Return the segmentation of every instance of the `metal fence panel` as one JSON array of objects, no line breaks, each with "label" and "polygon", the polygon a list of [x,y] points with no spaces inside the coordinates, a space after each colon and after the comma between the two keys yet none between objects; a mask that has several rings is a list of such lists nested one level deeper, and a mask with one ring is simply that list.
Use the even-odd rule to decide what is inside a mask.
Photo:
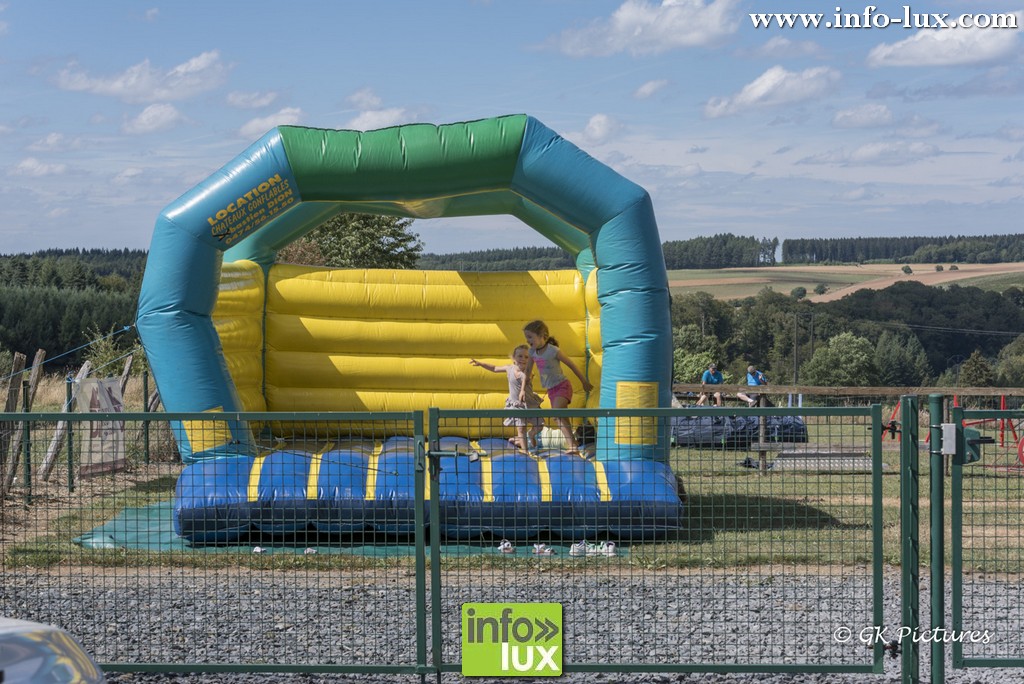
[{"label": "metal fence panel", "polygon": [[[26,436],[18,471],[0,514],[0,568],[3,574],[0,614],[59,625],[75,635],[107,670],[418,672],[426,661],[423,505],[423,445],[422,414],[240,414],[235,418],[251,421],[264,464],[262,474],[250,465],[240,504],[221,509],[222,519],[249,516],[250,523],[232,538],[190,543],[174,533],[175,487],[184,469],[174,448],[168,420],[189,427],[193,443],[219,430],[209,414],[23,414]],[[408,451],[417,468],[413,478],[391,478],[390,491],[376,491],[373,526],[354,524],[337,533],[318,500],[315,467],[325,472],[336,458],[349,457],[348,465],[363,472],[352,479],[388,479],[381,441],[392,435],[409,435]],[[123,466],[90,462],[90,442],[123,425]],[[265,492],[269,469],[278,483]],[[49,455],[52,469],[44,480],[42,467]],[[390,503],[411,498],[405,509]]]},{"label": "metal fence panel", "polygon": [[[586,537],[563,537],[540,520],[513,539],[514,525],[500,534],[501,521],[487,521],[493,530],[465,539],[436,537],[440,557],[435,622],[441,632],[442,670],[459,670],[460,606],[468,602],[555,602],[563,604],[565,671],[762,671],[882,672],[882,646],[870,638],[882,625],[883,487],[898,488],[895,454],[882,458],[881,408],[857,409],[690,409],[645,411],[647,430],[674,437],[667,458],[677,477],[686,513],[679,528],[618,543],[612,556],[603,554],[599,545],[615,538],[599,530]],[[507,412],[432,412],[430,433],[498,434]],[[438,469],[472,469],[471,457],[484,463],[482,479],[508,477],[508,467],[485,449],[458,454],[442,449],[432,460]],[[765,429],[766,418],[797,418],[807,430],[798,436]],[[539,469],[555,484],[561,449],[534,454]],[[582,421],[599,421],[607,411],[570,411],[558,413]],[[580,542],[597,547],[595,554],[573,555]],[[553,549],[553,555],[536,555],[537,544]],[[514,546],[509,554],[501,551],[504,536]],[[518,477],[529,479],[533,470],[523,470]]]},{"label": "metal fence panel", "polygon": [[[951,469],[952,602],[953,663],[955,667],[1024,667],[1024,615],[1019,608],[1024,602],[1024,481],[1023,433],[1021,429],[1024,411],[970,410],[958,407],[953,409],[953,421],[958,432],[957,449]],[[968,447],[980,450],[981,460],[970,461]]]}]

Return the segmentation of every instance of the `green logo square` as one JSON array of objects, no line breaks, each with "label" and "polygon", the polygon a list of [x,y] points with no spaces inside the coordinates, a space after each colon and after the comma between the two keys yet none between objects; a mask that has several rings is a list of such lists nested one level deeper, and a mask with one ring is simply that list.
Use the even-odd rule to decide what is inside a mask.
[{"label": "green logo square", "polygon": [[562,605],[557,603],[467,603],[462,605],[462,675],[467,676],[529,676],[534,677],[562,675]]}]

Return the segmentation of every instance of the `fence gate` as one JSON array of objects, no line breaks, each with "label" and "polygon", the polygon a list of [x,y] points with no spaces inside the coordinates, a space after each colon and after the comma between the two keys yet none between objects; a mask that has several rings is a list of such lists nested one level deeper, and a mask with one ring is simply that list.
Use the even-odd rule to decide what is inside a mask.
[{"label": "fence gate", "polygon": [[[884,672],[888,658],[880,634],[885,628],[883,543],[899,544],[883,514],[883,486],[896,487],[899,454],[893,448],[883,455],[882,408],[870,407],[799,408],[717,408],[651,409],[636,413],[634,424],[653,440],[671,439],[670,461],[686,504],[681,528],[654,537],[622,541],[607,555],[601,543],[610,538],[599,529],[570,540],[547,534],[543,526],[560,522],[529,517],[550,512],[565,484],[565,467],[595,468],[593,482],[602,500],[614,501],[615,465],[538,454],[534,462],[505,444],[474,445],[473,435],[500,433],[507,411],[431,411],[428,435],[466,434],[469,444],[428,443],[432,493],[456,479],[478,484],[478,498],[505,507],[505,514],[519,525],[477,538],[478,529],[441,537],[438,524],[430,528],[432,663],[442,672],[459,672],[462,666],[460,609],[463,604],[558,603],[562,608],[564,673],[630,672],[840,672],[869,681]],[[577,421],[631,417],[626,411],[593,410],[558,412]],[[434,495],[430,497],[430,519],[442,520]],[[501,528],[501,519],[476,520],[483,528]],[[545,429],[540,440],[559,440],[558,430]],[[475,501],[466,500],[465,515],[472,519]],[[504,534],[511,547],[498,546]],[[579,501],[591,495],[580,488]]]},{"label": "fence gate", "polygon": [[[1024,542],[1024,439],[1018,437],[1018,427],[1024,419],[1024,411],[972,410],[953,406],[952,415],[958,438],[956,452],[951,465],[952,594],[952,660],[954,668],[1024,668]],[[1021,677],[1020,671],[1010,676]]]}]

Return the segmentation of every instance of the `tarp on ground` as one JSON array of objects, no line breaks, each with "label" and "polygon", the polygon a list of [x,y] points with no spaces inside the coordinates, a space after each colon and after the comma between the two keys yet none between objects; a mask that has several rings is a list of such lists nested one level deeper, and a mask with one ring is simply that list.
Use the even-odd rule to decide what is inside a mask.
[{"label": "tarp on ground", "polygon": [[807,428],[800,416],[712,415],[701,415],[697,416],[675,416],[672,420],[672,441],[676,447],[712,447],[736,449],[746,449],[753,443],[760,441],[760,421],[762,417],[765,422],[765,442],[785,442],[798,443],[807,442]]}]

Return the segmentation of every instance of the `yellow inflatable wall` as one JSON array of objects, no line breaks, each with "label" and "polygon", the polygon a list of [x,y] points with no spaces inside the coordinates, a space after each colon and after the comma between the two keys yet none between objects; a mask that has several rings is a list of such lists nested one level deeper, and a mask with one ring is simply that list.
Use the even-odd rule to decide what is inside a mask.
[{"label": "yellow inflatable wall", "polygon": [[[595,270],[585,285],[579,271],[472,272],[328,269],[280,264],[270,267],[265,290],[265,320],[262,270],[250,261],[224,264],[214,319],[230,372],[246,410],[293,411],[411,411],[437,407],[447,409],[501,409],[508,394],[506,377],[469,364],[470,357],[504,366],[513,347],[525,342],[521,328],[528,320],[543,319],[563,349],[587,375],[594,387],[600,386],[600,329]],[[598,407],[597,390],[587,398],[574,375],[565,369],[575,389],[571,407]],[[535,374],[534,388],[542,390]]]}]

